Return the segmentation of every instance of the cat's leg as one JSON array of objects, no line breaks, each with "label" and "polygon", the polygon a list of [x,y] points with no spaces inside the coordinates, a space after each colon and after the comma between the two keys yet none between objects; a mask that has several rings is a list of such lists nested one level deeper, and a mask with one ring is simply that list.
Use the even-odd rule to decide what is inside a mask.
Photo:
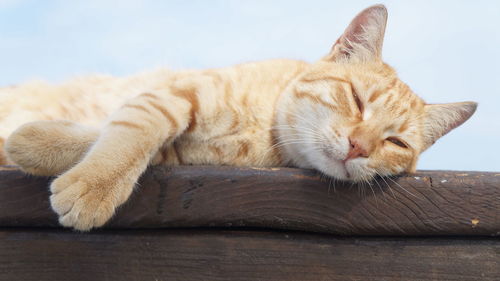
[{"label": "cat's leg", "polygon": [[78,163],[96,140],[99,134],[99,130],[94,128],[85,127],[69,121],[38,121],[28,123],[20,127],[10,135],[5,144],[5,150],[8,157],[12,162],[20,166],[22,170],[30,174],[47,176],[58,175],[66,171]]},{"label": "cat's leg", "polygon": [[168,93],[156,92],[139,95],[132,99],[115,113],[101,132],[100,136],[81,162],[59,177],[51,185],[52,194],[50,198],[52,207],[59,214],[59,220],[62,225],[80,230],[88,230],[94,227],[102,226],[114,213],[116,208],[128,199],[138,178],[145,170],[151,159],[162,145],[166,142],[172,141],[188,127],[192,105],[186,98]]}]

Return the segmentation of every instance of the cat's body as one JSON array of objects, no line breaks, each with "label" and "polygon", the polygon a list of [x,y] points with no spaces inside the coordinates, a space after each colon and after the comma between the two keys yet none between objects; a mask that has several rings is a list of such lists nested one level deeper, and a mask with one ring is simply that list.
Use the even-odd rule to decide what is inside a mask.
[{"label": "cat's body", "polygon": [[[122,106],[132,97],[145,93],[152,93],[169,89],[175,92],[193,92],[187,94],[195,106],[190,126],[175,142],[168,143],[158,151],[152,160],[153,164],[176,165],[180,164],[207,165],[264,166],[282,166],[286,164],[280,156],[278,149],[270,149],[275,141],[272,134],[275,102],[286,86],[309,66],[306,62],[290,60],[271,60],[261,62],[249,63],[227,68],[208,70],[171,72],[167,70],[159,70],[124,78],[117,78],[106,76],[94,76],[78,78],[56,86],[41,82],[35,82],[10,88],[0,89],[0,97],[9,98],[6,102],[0,99],[0,111],[8,117],[1,119],[0,137],[5,139],[22,124],[39,120],[70,120],[83,125],[99,128],[110,114]],[[1,108],[2,103],[6,108]]]},{"label": "cat's body", "polygon": [[[470,102],[435,105],[427,105],[397,78],[395,71],[380,59],[387,14],[384,6],[378,5],[366,9],[357,16],[326,57],[315,63],[287,60],[274,60],[240,65],[221,69],[173,72],[161,70],[128,78],[94,77],[78,79],[56,87],[42,83],[22,85],[0,90],[0,139],[10,135],[5,145],[7,156],[29,173],[41,175],[60,175],[51,185],[51,205],[60,217],[61,224],[83,230],[103,225],[114,213],[115,208],[127,200],[137,180],[149,164],[202,164],[248,166],[293,166],[316,169],[329,176],[342,180],[367,181],[378,175],[383,176],[414,171],[419,155],[440,137],[467,120],[475,110],[477,104]],[[67,121],[40,121],[24,125],[12,133],[15,128],[27,121],[67,119],[90,127]]]}]

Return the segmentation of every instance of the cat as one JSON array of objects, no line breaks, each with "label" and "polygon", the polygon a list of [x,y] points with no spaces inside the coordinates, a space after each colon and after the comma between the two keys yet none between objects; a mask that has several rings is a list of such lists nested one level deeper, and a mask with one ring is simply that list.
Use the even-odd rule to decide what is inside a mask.
[{"label": "cat", "polygon": [[2,89],[0,93],[0,146],[4,141],[3,164],[16,164],[29,174],[58,176],[51,184],[51,205],[63,226],[85,231],[104,225],[114,213],[116,208],[128,199],[139,177],[149,165],[223,165],[246,166],[290,166],[315,169],[332,178],[355,182],[372,180],[375,176],[386,176],[415,171],[418,156],[439,138],[463,123],[475,112],[477,104],[473,102],[441,104],[427,104],[397,77],[395,70],[382,61],[381,55],[388,10],[382,5],[376,5],[359,12],[325,57],[314,63],[292,60],[272,60],[242,64],[226,68],[195,71],[176,71],[160,70],[125,78],[115,78],[107,76],[92,76],[75,79],[59,86],[53,86],[41,81]]}]

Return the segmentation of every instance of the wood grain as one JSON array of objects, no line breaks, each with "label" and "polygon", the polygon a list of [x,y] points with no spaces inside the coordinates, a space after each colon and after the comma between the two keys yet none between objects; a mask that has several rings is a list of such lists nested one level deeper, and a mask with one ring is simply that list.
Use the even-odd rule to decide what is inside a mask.
[{"label": "wood grain", "polygon": [[[116,215],[106,227],[115,229],[132,228],[199,227],[247,227],[307,231],[347,235],[390,235],[394,236],[437,235],[480,235],[495,236],[500,235],[500,173],[433,171],[423,171],[414,175],[388,179],[380,179],[371,185],[357,186],[322,179],[314,171],[288,168],[255,168],[178,166],[173,168],[153,167],[142,178],[131,199],[119,209]],[[0,227],[58,227],[57,218],[51,210],[48,202],[50,178],[27,176],[15,168],[5,166],[0,168]]]},{"label": "wood grain", "polygon": [[39,229],[35,231],[28,230],[0,230],[0,280],[49,281],[66,280],[167,280],[171,281],[180,280],[220,280],[242,281],[247,280],[285,280],[289,281],[328,280],[468,280],[494,281],[500,276],[500,243],[494,239],[414,238],[337,238],[327,235],[280,232],[203,230],[96,231],[86,234],[54,229],[48,230]]}]

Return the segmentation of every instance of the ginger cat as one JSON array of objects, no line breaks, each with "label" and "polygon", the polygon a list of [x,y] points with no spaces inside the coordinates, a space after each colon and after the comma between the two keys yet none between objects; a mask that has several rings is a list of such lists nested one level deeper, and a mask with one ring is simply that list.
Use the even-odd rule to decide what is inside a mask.
[{"label": "ginger cat", "polygon": [[[128,199],[139,177],[149,165],[180,165],[292,166],[315,169],[333,178],[357,182],[370,180],[377,175],[384,176],[414,171],[418,156],[439,138],[464,122],[474,113],[477,105],[473,102],[442,104],[427,104],[413,93],[408,86],[398,79],[396,72],[380,59],[387,16],[386,8],[380,4],[366,9],[356,16],[325,57],[313,64],[292,60],[272,60],[213,70],[173,72],[162,70],[126,78],[115,78],[106,76],[79,78],[56,87],[39,81],[0,90],[0,148],[6,136],[5,151],[0,153],[0,162],[17,164],[26,172],[36,175],[59,175],[51,184],[51,204],[62,225],[84,231],[105,224],[119,206]],[[72,121],[51,121],[61,119]]]}]

